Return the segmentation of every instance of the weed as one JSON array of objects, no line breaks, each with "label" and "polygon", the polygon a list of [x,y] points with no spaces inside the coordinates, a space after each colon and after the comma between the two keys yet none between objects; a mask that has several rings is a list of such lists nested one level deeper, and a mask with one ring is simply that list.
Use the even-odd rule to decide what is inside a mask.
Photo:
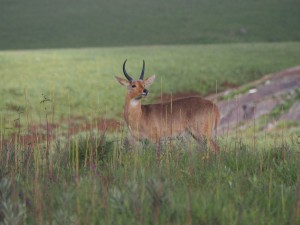
[{"label": "weed", "polygon": [[12,184],[10,179],[5,177],[0,177],[0,224],[7,225],[16,225],[23,224],[26,220],[26,207],[25,203],[22,199],[17,196],[16,195],[17,199],[12,198]]}]

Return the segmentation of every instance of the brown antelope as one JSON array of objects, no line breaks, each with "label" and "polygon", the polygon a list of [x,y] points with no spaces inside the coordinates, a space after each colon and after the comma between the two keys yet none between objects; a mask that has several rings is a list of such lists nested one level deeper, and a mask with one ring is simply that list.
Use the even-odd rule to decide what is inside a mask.
[{"label": "brown antelope", "polygon": [[116,77],[117,81],[128,89],[126,96],[124,116],[130,132],[135,139],[147,139],[159,146],[162,139],[178,136],[188,132],[199,144],[203,144],[206,139],[209,146],[212,146],[216,154],[219,150],[219,149],[216,143],[212,140],[212,131],[217,128],[220,116],[220,114],[217,106],[213,103],[200,97],[189,97],[161,103],[144,105],[141,104],[141,99],[147,96],[148,92],[147,88],[155,81],[155,74],[144,80],[145,63],[143,60],[143,68],[139,80],[135,80],[126,72],[125,65],[127,60],[124,61],[123,68],[123,72],[126,78],[126,79]]}]

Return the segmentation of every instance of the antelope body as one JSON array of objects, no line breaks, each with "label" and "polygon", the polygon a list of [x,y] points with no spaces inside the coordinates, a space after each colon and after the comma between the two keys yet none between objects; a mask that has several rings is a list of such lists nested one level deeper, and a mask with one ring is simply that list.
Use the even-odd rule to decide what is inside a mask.
[{"label": "antelope body", "polygon": [[126,95],[125,104],[124,117],[127,124],[132,135],[135,139],[147,139],[159,145],[161,140],[165,138],[176,137],[188,133],[201,144],[206,140],[207,140],[210,147],[211,144],[216,154],[219,150],[217,144],[212,139],[212,131],[217,128],[220,116],[217,106],[210,101],[199,97],[191,97],[183,98],[163,103],[143,105],[141,103],[141,99],[147,96],[148,92],[146,88],[152,84],[155,79],[155,74],[144,80],[145,61],[143,64],[143,68],[139,80],[133,80],[127,73],[125,67],[126,59],[123,65],[123,73],[127,79],[116,77],[120,84],[127,87],[128,91]]}]

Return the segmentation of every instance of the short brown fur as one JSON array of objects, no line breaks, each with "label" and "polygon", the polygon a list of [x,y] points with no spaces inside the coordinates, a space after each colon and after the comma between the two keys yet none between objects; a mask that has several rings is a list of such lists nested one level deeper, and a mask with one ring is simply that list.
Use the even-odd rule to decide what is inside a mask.
[{"label": "short brown fur", "polygon": [[145,88],[153,83],[155,76],[154,75],[144,80],[126,80],[120,77],[116,77],[120,84],[127,87],[128,91],[126,95],[125,102],[124,118],[129,128],[130,132],[135,139],[147,139],[159,145],[162,139],[179,136],[185,133],[189,133],[194,138],[201,144],[206,140],[208,141],[208,145],[213,147],[215,153],[219,153],[219,148],[212,138],[212,133],[213,129],[216,129],[220,118],[220,114],[217,106],[210,101],[199,97],[189,97],[162,103],[143,105],[141,103],[141,99],[146,96],[148,92]]}]

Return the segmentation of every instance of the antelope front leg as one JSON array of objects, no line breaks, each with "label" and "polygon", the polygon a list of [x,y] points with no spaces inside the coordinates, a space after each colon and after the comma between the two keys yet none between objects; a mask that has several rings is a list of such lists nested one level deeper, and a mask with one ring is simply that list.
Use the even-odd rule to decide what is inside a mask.
[{"label": "antelope front leg", "polygon": [[212,145],[215,155],[217,155],[219,152],[219,146],[214,142],[216,141],[213,141],[210,137],[209,140],[209,145]]},{"label": "antelope front leg", "polygon": [[157,159],[160,159],[161,151],[161,141],[157,141],[159,142],[156,144],[156,153]]},{"label": "antelope front leg", "polygon": [[137,146],[139,143],[139,142],[132,134],[128,134],[124,142],[124,145],[127,150],[131,150],[135,147],[133,146]]}]

